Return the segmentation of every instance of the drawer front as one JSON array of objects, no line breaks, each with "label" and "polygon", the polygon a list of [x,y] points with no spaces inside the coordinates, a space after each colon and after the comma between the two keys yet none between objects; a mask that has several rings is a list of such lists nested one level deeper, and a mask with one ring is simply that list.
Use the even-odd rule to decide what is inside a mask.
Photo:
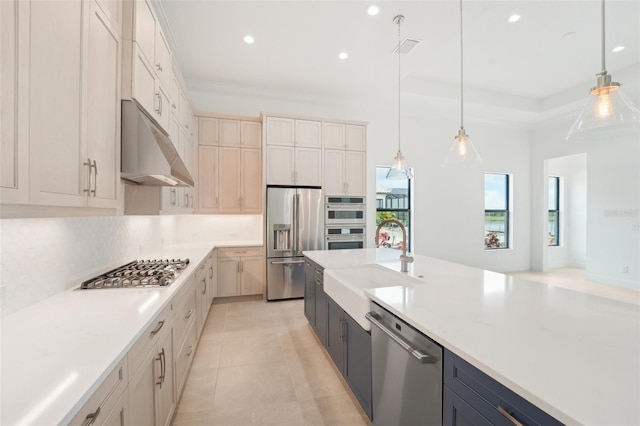
[{"label": "drawer front", "polygon": [[183,294],[179,301],[175,305],[174,330],[174,350],[176,353],[182,342],[186,334],[190,322],[197,316],[196,297],[194,289],[190,285],[190,292]]},{"label": "drawer front", "polygon": [[444,367],[444,383],[477,411],[494,424],[512,425],[511,417],[515,420],[527,425],[542,425],[549,426],[562,424],[552,417],[534,405],[448,350],[445,350]]},{"label": "drawer front", "polygon": [[219,253],[218,254],[219,258],[222,257],[235,257],[258,256],[262,256],[263,252],[263,247],[237,247],[233,248],[227,247],[229,248],[223,248],[219,249]]},{"label": "drawer front", "polygon": [[128,354],[128,365],[130,373],[130,376],[133,376],[144,360],[145,356],[157,341],[159,337],[172,328],[172,307],[171,304],[164,308],[158,316],[153,320],[151,324],[144,332],[130,350]]},{"label": "drawer front", "polygon": [[107,416],[113,409],[118,401],[120,396],[126,388],[128,383],[128,379],[127,358],[125,356],[118,365],[112,370],[69,424],[72,425],[82,425],[89,422],[95,417],[94,424],[98,425],[103,423]]},{"label": "drawer front", "polygon": [[187,373],[190,365],[195,355],[196,345],[196,340],[197,336],[196,331],[195,320],[192,319],[186,333],[186,338],[180,349],[176,354],[175,363],[175,375],[177,386],[177,391],[176,396],[179,397],[184,387],[187,377]]}]

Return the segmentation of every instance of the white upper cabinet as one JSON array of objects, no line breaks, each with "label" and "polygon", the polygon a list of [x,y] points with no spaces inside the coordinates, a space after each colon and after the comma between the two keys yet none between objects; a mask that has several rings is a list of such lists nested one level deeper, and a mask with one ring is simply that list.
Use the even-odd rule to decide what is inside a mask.
[{"label": "white upper cabinet", "polygon": [[127,99],[132,98],[136,99],[151,116],[168,132],[171,112],[175,114],[179,104],[172,96],[178,96],[175,92],[171,50],[164,34],[147,0],[126,0],[123,16],[124,34],[125,43],[123,47],[124,54],[123,63],[123,98]]},{"label": "white upper cabinet", "polygon": [[366,151],[366,127],[361,125],[346,124],[327,122],[323,122],[324,149],[344,149],[354,151]]},{"label": "white upper cabinet", "polygon": [[198,121],[199,129],[199,138],[198,142],[200,145],[217,146],[218,144],[218,134],[219,122],[217,118],[203,117],[199,117]]},{"label": "white upper cabinet", "polygon": [[266,117],[265,123],[267,127],[266,136],[267,156],[266,177],[268,185],[287,185],[322,186],[322,122],[319,121],[277,117]]},{"label": "white upper cabinet", "polygon": [[[27,204],[29,200],[29,165],[27,132],[21,131],[29,121],[23,118],[18,121],[25,114],[19,114],[18,109],[23,112],[28,108],[28,102],[22,102],[18,96],[19,89],[18,84],[20,80],[25,87],[25,79],[18,80],[19,70],[18,53],[20,49],[25,47],[25,41],[28,42],[28,37],[24,37],[24,33],[28,26],[19,24],[18,15],[25,22],[24,15],[19,9],[24,10],[30,6],[24,2],[14,1],[0,1],[0,56],[2,63],[0,70],[0,141],[0,200],[4,203]],[[29,93],[24,90],[19,91],[23,93]],[[20,29],[21,35],[17,36]],[[21,42],[20,48],[17,42]]]},{"label": "white upper cabinet", "polygon": [[275,117],[266,117],[266,141],[267,145],[294,146],[294,119]]},{"label": "white upper cabinet", "polygon": [[241,138],[241,125],[240,121],[236,120],[224,119],[219,119],[219,144],[222,146],[226,146],[239,147]]},{"label": "white upper cabinet", "polygon": [[158,76],[160,80],[161,85],[169,90],[169,89],[173,83],[172,58],[171,50],[163,32],[158,24],[157,26],[155,36],[155,48],[154,65]]},{"label": "white upper cabinet", "polygon": [[242,147],[251,148],[255,148],[262,149],[262,127],[261,123],[257,122],[249,121],[241,121],[241,139],[240,143]]},{"label": "white upper cabinet", "polygon": [[295,120],[295,145],[310,148],[322,148],[322,123],[318,121],[300,120]]},{"label": "white upper cabinet", "polygon": [[120,35],[107,19],[107,15],[93,3],[89,21],[89,37],[86,110],[87,114],[87,154],[93,168],[93,186],[90,190],[88,202],[89,206],[102,207],[117,207],[120,163],[120,77],[121,73],[120,50]]},{"label": "white upper cabinet", "polygon": [[198,117],[198,128],[199,157],[198,162],[198,213],[242,213],[247,214],[260,213],[262,209],[262,126],[260,122],[230,118]]},{"label": "white upper cabinet", "polygon": [[345,149],[345,125],[343,124],[327,122],[323,122],[324,140],[324,149]]},{"label": "white upper cabinet", "polygon": [[362,125],[324,122],[324,159],[323,188],[326,195],[366,195],[366,175],[365,171],[366,163],[366,127]]},{"label": "white upper cabinet", "polygon": [[353,151],[366,151],[366,127],[362,125],[351,125],[347,124],[345,127],[345,149]]},{"label": "white upper cabinet", "polygon": [[2,67],[2,197],[2,204],[24,204],[48,206],[117,208],[120,161],[120,97],[121,33],[117,20],[120,16],[121,3],[107,0],[93,1],[78,2],[1,2],[2,36],[2,57],[9,65]]}]

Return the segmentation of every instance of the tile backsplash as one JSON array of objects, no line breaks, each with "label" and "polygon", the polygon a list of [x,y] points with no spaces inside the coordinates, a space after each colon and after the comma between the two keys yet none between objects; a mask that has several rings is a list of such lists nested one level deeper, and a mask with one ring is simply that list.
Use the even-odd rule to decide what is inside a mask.
[{"label": "tile backsplash", "polygon": [[180,242],[225,240],[262,240],[262,216],[120,216],[34,219],[0,219],[0,301],[1,317],[58,293],[77,286],[86,279],[168,245]]}]

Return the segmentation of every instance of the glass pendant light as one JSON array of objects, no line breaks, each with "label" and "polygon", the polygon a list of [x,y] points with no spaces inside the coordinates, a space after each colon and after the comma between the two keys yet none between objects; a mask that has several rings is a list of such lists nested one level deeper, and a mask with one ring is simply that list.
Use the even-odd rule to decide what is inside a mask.
[{"label": "glass pendant light", "polygon": [[446,156],[443,162],[443,167],[474,167],[482,165],[482,161],[465,130],[464,125],[464,106],[463,77],[463,27],[462,0],[460,0],[460,90],[461,97],[460,106],[461,124],[459,130],[452,143],[450,151]]},{"label": "glass pendant light", "polygon": [[398,56],[398,150],[393,162],[386,177],[388,179],[411,179],[413,175],[411,168],[408,167],[402,154],[400,146],[401,140],[401,127],[400,123],[401,107],[400,101],[401,97],[400,83],[401,81],[401,35],[400,28],[401,24],[404,19],[404,15],[396,15],[392,21],[398,25],[398,45],[396,49]]},{"label": "glass pendant light", "polygon": [[621,84],[617,82],[613,82],[611,77],[607,72],[605,64],[605,1],[601,0],[601,58],[602,68],[601,72],[597,74],[596,86],[591,88],[589,98],[583,109],[567,135],[566,139],[569,139],[577,133],[593,129],[624,124],[637,123],[640,118],[640,112],[624,94],[620,89]]}]

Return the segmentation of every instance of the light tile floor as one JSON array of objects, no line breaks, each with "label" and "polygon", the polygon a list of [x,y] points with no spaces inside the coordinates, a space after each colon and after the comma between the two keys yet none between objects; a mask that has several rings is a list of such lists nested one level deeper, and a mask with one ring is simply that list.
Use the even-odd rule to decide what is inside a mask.
[{"label": "light tile floor", "polygon": [[278,302],[246,301],[212,305],[173,424],[177,426],[188,425],[344,425],[353,426],[371,424],[313,332],[304,316],[302,299]]},{"label": "light tile floor", "polygon": [[617,286],[604,284],[590,281],[585,278],[585,270],[576,268],[556,268],[545,272],[527,271],[511,272],[506,274],[533,281],[539,282],[554,286],[592,294],[602,297],[634,304],[640,306],[640,292],[636,290]]}]

